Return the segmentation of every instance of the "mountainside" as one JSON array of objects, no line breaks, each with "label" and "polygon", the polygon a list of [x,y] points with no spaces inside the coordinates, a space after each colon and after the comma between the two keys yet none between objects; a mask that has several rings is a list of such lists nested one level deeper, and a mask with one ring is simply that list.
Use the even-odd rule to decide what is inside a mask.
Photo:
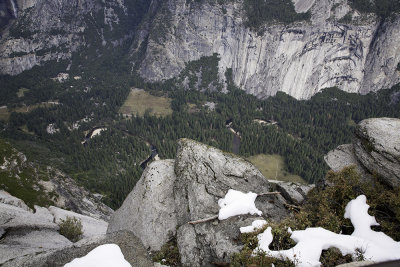
[{"label": "mountainside", "polygon": [[[122,41],[132,35],[135,26],[146,12],[148,1],[138,0],[133,0],[126,4],[121,0],[105,1],[93,0],[85,1],[79,0],[65,1],[35,0],[10,0],[8,4],[9,10],[11,5],[16,7],[6,29],[1,33],[2,37],[0,44],[0,73],[15,75],[47,61],[54,60],[58,61],[72,58],[72,53],[85,48],[96,48],[104,46],[114,47],[121,45]],[[141,8],[145,9],[143,13]]]},{"label": "mountainside", "polygon": [[147,25],[148,41],[145,58],[139,69],[141,75],[151,81],[158,81],[176,76],[185,67],[185,63],[217,52],[220,56],[219,69],[220,79],[224,79],[225,70],[232,67],[233,79],[237,86],[259,97],[274,95],[278,91],[283,91],[298,99],[308,99],[322,88],[337,86],[348,92],[366,93],[389,87],[399,81],[399,74],[396,67],[400,59],[399,48],[399,17],[386,22],[372,14],[361,14],[351,8],[345,0],[333,1],[329,0],[317,1],[302,0],[296,1],[296,12],[310,12],[310,20],[284,24],[275,20],[255,29],[246,26],[249,19],[244,6],[246,2],[258,1],[218,1],[225,2],[222,6],[210,1],[201,1],[171,0],[160,3],[159,11],[152,21]]},{"label": "mountainside", "polygon": [[[208,89],[215,89],[217,80],[222,90],[225,86],[225,73],[231,69],[235,85],[260,98],[273,95],[280,90],[298,99],[308,99],[323,88],[336,86],[347,92],[367,93],[392,86],[400,81],[400,74],[397,68],[400,58],[400,16],[382,14],[364,7],[372,4],[356,5],[360,1],[334,0],[315,1],[311,0],[260,1],[252,0],[189,1],[185,0],[151,1],[140,0],[86,1],[58,1],[39,0],[9,2],[9,11],[13,3],[17,7],[7,19],[18,18],[4,32],[0,45],[0,72],[14,75],[50,60],[70,59],[74,51],[102,47],[114,47],[122,44],[123,40],[130,40],[131,46],[129,58],[133,67],[145,80],[153,82],[162,81],[179,76],[188,63],[217,53],[219,57],[217,78],[213,85],[207,83]],[[203,65],[190,75],[182,75],[178,85],[202,89],[199,85],[204,77],[200,74],[210,66]],[[396,11],[396,2],[390,8]]]}]

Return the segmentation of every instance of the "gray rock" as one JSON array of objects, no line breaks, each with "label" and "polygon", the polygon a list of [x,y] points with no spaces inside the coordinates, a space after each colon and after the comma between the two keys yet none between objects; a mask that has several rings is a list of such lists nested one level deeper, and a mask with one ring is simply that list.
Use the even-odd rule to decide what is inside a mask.
[{"label": "gray rock", "polygon": [[[245,215],[232,217],[223,221],[214,220],[193,225],[187,222],[214,217],[219,213],[218,200],[226,195],[229,189],[241,191],[246,193],[250,191],[259,194],[268,192],[270,188],[269,184],[257,168],[247,161],[232,154],[223,152],[215,148],[187,139],[181,139],[178,143],[178,148],[175,161],[171,160],[155,161],[147,167],[138,183],[120,208],[113,215],[109,225],[108,232],[117,232],[121,230],[130,230],[148,247],[152,250],[160,249],[163,244],[167,242],[172,235],[176,234],[177,242],[183,266],[195,266],[210,265],[214,263],[229,262],[231,253],[239,252],[242,247],[239,236],[239,228],[250,224],[257,216]],[[287,216],[288,212],[282,204],[286,202],[283,196],[260,196],[255,200],[256,207],[263,212],[263,218],[270,220],[279,220]]]},{"label": "gray rock", "polygon": [[10,205],[21,208],[24,210],[31,212],[33,211],[21,200],[11,195],[7,192],[2,190],[0,190],[0,203]]},{"label": "gray rock", "polygon": [[276,191],[280,192],[283,198],[288,202],[292,204],[299,205],[300,205],[305,201],[306,197],[306,196],[311,189],[315,187],[315,185],[295,183],[296,182],[286,182],[273,180],[269,180],[269,181],[275,189]]},{"label": "gray rock", "polygon": [[354,262],[338,265],[335,267],[354,267],[367,266],[372,265],[376,262],[368,261],[360,261],[358,262]]},{"label": "gray rock", "polygon": [[[186,266],[206,266],[216,262],[228,262],[232,253],[238,252],[241,248],[241,244],[237,241],[239,236],[239,226],[245,226],[241,222],[251,216],[246,215],[232,217],[215,224],[209,222],[193,225],[186,224],[189,222],[214,216],[219,213],[218,199],[223,198],[229,189],[241,191],[246,193],[250,191],[259,194],[268,192],[270,188],[268,182],[259,171],[250,163],[232,154],[223,152],[215,148],[187,139],[181,139],[178,143],[178,147],[175,164],[175,172],[177,176],[174,187],[174,193],[178,223],[177,238],[182,264]],[[270,220],[283,218],[288,214],[283,205],[284,200],[274,196],[257,197],[256,205],[263,213],[264,217]]]},{"label": "gray rock", "polygon": [[98,236],[105,236],[107,230],[108,224],[107,222],[102,220],[93,218],[85,215],[78,214],[74,212],[69,211],[55,207],[51,206],[48,209],[54,218],[54,222],[58,224],[62,222],[62,220],[66,220],[67,217],[75,218],[81,221],[82,227],[82,238],[94,238]]},{"label": "gray rock", "polygon": [[111,233],[123,230],[127,230],[132,232],[140,238],[144,245],[152,250],[160,250],[161,246],[176,234],[177,220],[175,209],[175,204],[172,192],[174,183],[176,178],[174,171],[174,160],[159,160],[151,163],[146,169],[133,190],[128,196],[121,207],[115,212],[110,221],[107,233]]},{"label": "gray rock", "polygon": [[329,152],[324,158],[324,159],[327,164],[333,171],[337,172],[341,170],[346,167],[355,166],[357,171],[360,175],[362,180],[367,181],[371,180],[372,177],[359,161],[354,151],[354,144],[345,144],[339,146],[335,149]]},{"label": "gray rock", "polygon": [[53,222],[53,217],[51,213],[45,208],[35,206],[36,212],[34,213],[25,210],[21,208],[5,204],[0,203],[0,228],[6,229],[13,228],[44,228],[49,229],[58,230],[58,225]]},{"label": "gray rock", "polygon": [[48,166],[48,172],[52,174],[49,181],[40,181],[41,184],[47,192],[52,192],[58,195],[57,199],[56,206],[60,208],[65,209],[97,219],[101,220],[108,221],[114,211],[101,201],[101,194],[97,198],[93,194],[77,184],[75,180],[58,170]]},{"label": "gray rock", "polygon": [[133,266],[138,267],[145,267],[154,266],[141,242],[133,233],[126,231],[120,231],[120,232],[109,234],[107,236],[100,240],[86,245],[70,247],[59,250],[46,252],[41,254],[35,254],[27,255],[7,262],[2,266],[7,267],[61,267],[70,262],[76,258],[84,256],[99,245],[108,244],[116,244],[120,247],[125,259]]},{"label": "gray rock", "polygon": [[45,229],[41,230],[20,229],[8,232],[6,236],[0,241],[0,246],[1,250],[0,257],[0,264],[19,257],[27,255],[36,253],[40,253],[48,251],[67,247],[72,245],[72,242],[57,232],[53,230]]},{"label": "gray rock", "polygon": [[[75,217],[82,221],[84,237],[91,239],[93,238],[104,237],[107,227],[107,222],[58,208],[54,207],[46,208],[35,206],[35,213],[28,209],[23,201],[17,198],[10,196],[4,192],[1,194],[8,204],[0,203],[0,232],[1,236],[0,243],[0,264],[19,259],[27,255],[45,253],[71,246],[73,243],[58,233],[59,228],[58,224],[61,218],[65,219],[66,216]],[[79,244],[86,244],[82,242]]]},{"label": "gray rock", "polygon": [[364,120],[358,124],[355,134],[354,147],[355,153],[358,159],[369,172],[377,174],[382,177],[384,182],[391,186],[400,186],[400,119],[388,118],[374,118]]}]

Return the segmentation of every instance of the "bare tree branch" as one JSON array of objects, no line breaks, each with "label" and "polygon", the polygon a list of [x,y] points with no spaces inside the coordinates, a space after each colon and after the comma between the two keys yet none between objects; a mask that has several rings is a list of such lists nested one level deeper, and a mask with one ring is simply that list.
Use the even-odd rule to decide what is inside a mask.
[{"label": "bare tree branch", "polygon": [[277,192],[269,192],[260,194],[256,197],[260,196],[273,195],[281,194],[282,193],[275,191]]},{"label": "bare tree branch", "polygon": [[211,221],[218,218],[218,215],[217,215],[207,218],[199,220],[193,221],[189,221],[188,224],[192,224],[192,225],[206,222]]}]

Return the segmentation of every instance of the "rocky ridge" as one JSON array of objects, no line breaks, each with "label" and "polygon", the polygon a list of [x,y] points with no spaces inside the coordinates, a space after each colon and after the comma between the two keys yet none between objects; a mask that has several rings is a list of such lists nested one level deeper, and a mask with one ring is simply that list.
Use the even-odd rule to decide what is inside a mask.
[{"label": "rocky ridge", "polygon": [[357,126],[354,139],[352,144],[342,145],[330,152],[325,157],[325,161],[335,172],[347,166],[355,165],[364,180],[372,179],[372,174],[377,174],[387,185],[395,187],[400,185],[400,120],[393,118],[372,118],[361,121]]},{"label": "rocky ridge", "polygon": [[34,212],[21,200],[12,196],[4,191],[0,191],[0,246],[2,253],[0,253],[0,265],[27,255],[36,255],[42,253],[58,250],[66,247],[70,247],[74,244],[63,236],[58,233],[59,228],[58,224],[61,220],[65,220],[67,216],[71,217],[75,217],[81,220],[83,228],[83,238],[88,239],[98,238],[105,235],[108,223],[102,220],[79,214],[54,207],[47,208],[36,206]]},{"label": "rocky ridge", "polygon": [[[278,221],[290,215],[285,206],[287,200],[279,194],[269,195],[261,195],[268,192],[272,189],[271,185],[251,163],[230,153],[225,153],[215,148],[187,139],[181,139],[178,143],[178,148],[175,160],[162,160],[151,163],[147,168],[134,189],[128,196],[119,210],[115,212],[111,219],[107,232],[112,233],[120,231],[131,231],[152,251],[158,250],[168,241],[176,236],[181,261],[184,266],[202,266],[214,263],[229,262],[231,253],[240,251],[242,247],[239,240],[239,228],[248,225],[259,216],[248,215],[236,216],[220,221],[215,218],[219,211],[218,199],[223,198],[229,189],[234,189],[246,193],[251,191],[260,195],[255,202],[257,208],[262,211],[262,217],[270,221]],[[295,198],[300,203],[304,200],[297,198],[298,190],[287,191],[289,204]],[[208,218],[212,218],[204,223],[188,223]]]}]

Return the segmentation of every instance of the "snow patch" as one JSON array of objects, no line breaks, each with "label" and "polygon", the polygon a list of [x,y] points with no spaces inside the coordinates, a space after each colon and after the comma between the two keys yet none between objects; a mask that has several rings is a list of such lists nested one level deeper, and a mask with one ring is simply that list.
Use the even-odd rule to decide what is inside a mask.
[{"label": "snow patch", "polygon": [[347,235],[337,234],[322,228],[309,228],[299,231],[293,231],[291,237],[297,244],[292,249],[277,251],[272,251],[268,248],[273,239],[270,226],[263,233],[258,235],[259,244],[256,251],[263,251],[272,257],[285,259],[286,258],[296,262],[296,266],[302,267],[305,266],[321,266],[319,259],[323,250],[335,247],[339,249],[343,255],[351,253],[354,257],[361,251],[365,259],[377,262],[400,259],[400,242],[397,242],[388,236],[381,232],[376,232],[371,229],[371,225],[377,225],[376,219],[368,214],[369,205],[366,204],[366,197],[361,195],[347,204],[345,212],[345,217],[350,219],[355,229],[352,235]]},{"label": "snow patch", "polygon": [[100,128],[95,130],[94,130],[91,136],[89,137],[92,138],[96,136],[101,134],[101,132],[107,130],[107,128]]},{"label": "snow patch", "polygon": [[55,123],[51,123],[53,124],[49,124],[46,128],[47,133],[50,134],[54,134],[60,131],[61,130],[57,128]]},{"label": "snow patch", "polygon": [[264,220],[255,220],[252,224],[252,225],[245,227],[240,227],[240,232],[243,233],[250,233],[255,231],[256,230],[260,229],[268,223]]},{"label": "snow patch", "polygon": [[79,258],[77,258],[72,261],[63,267],[107,267],[111,266],[116,267],[131,267],[131,265],[125,260],[121,250],[118,245],[112,244],[106,244],[97,247],[90,252],[86,256]]},{"label": "snow patch", "polygon": [[223,220],[233,216],[248,214],[256,215],[262,215],[261,211],[257,209],[254,202],[257,197],[257,194],[250,192],[246,194],[242,192],[230,189],[225,196],[225,198],[219,199],[218,204],[220,207],[218,218],[219,220]]}]

